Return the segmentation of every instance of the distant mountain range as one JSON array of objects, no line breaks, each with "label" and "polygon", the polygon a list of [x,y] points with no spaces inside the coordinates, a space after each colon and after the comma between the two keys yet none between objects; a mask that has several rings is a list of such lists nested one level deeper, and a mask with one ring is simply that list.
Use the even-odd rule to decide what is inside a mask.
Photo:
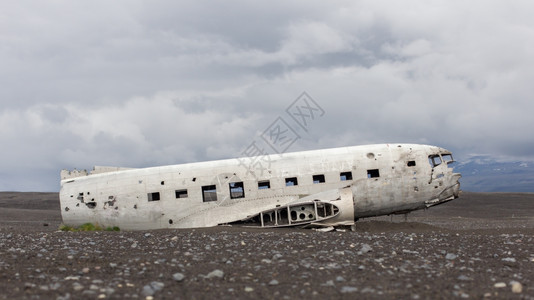
[{"label": "distant mountain range", "polygon": [[509,162],[501,162],[488,156],[474,156],[467,160],[458,162],[454,167],[455,172],[462,173],[461,184],[461,189],[465,191],[478,192],[534,192],[534,162],[515,161]]}]

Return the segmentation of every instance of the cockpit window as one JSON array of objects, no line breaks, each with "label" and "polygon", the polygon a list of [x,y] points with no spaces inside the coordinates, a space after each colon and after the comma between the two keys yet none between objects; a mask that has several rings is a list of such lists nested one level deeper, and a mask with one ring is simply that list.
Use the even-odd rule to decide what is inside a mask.
[{"label": "cockpit window", "polygon": [[453,158],[451,154],[442,154],[442,158],[445,163],[450,164],[450,163],[454,162]]},{"label": "cockpit window", "polygon": [[429,162],[432,167],[435,167],[441,164],[442,162],[441,158],[440,156],[436,154],[437,155],[430,155],[429,158]]},{"label": "cockpit window", "polygon": [[445,163],[446,163],[449,168],[454,168],[456,162],[452,156],[452,154],[442,154],[442,158]]}]

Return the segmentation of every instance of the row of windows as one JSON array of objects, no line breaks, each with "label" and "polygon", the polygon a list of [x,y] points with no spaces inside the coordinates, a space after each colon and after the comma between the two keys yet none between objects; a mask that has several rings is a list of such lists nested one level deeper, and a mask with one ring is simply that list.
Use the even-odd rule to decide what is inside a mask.
[{"label": "row of windows", "polygon": [[[245,198],[244,184],[243,182],[229,182],[230,199]],[[203,200],[205,202],[217,201],[217,194],[216,185],[207,185],[201,187]],[[444,162],[448,164],[454,162],[450,154],[445,154],[440,157],[439,155],[433,155],[429,156],[429,160],[432,166],[436,166]],[[286,187],[295,186],[299,185],[297,177],[289,177],[284,179]],[[324,174],[312,175],[312,180],[313,184],[325,183],[326,182]],[[257,181],[257,186],[259,190],[264,189],[270,189],[271,185],[269,180]],[[182,189],[180,190],[175,190],[175,198],[188,198],[188,189]],[[153,192],[147,194],[148,201],[157,201],[161,200],[160,192]],[[352,172],[340,172],[340,181],[348,181],[353,179]],[[367,178],[376,178],[380,177],[379,169],[369,169],[367,172]],[[91,202],[87,202],[86,205],[91,208],[95,207],[94,197]],[[77,199],[84,203],[84,193],[79,193]],[[413,167],[416,165],[415,161],[408,161],[406,166]],[[110,201],[107,203],[113,203],[112,196],[109,197]],[[161,181],[161,185],[165,185],[165,181]],[[88,197],[91,192],[87,192]],[[196,181],[195,177],[192,181]]]},{"label": "row of windows", "polygon": [[[243,182],[229,182],[230,199],[245,198],[244,184]],[[203,201],[206,202],[217,201],[217,194],[216,185],[201,186]],[[445,154],[441,157],[438,155],[433,155],[429,156],[429,160],[432,166],[440,165],[442,161],[448,164],[454,162],[450,154]],[[313,184],[325,183],[326,182],[324,174],[312,175]],[[294,186],[298,186],[298,181],[297,177],[289,177],[285,179],[285,184],[287,187]],[[257,181],[257,186],[259,190],[264,189],[270,189],[271,185],[269,180]],[[175,190],[175,198],[188,198],[188,189],[181,189],[179,190]],[[153,192],[147,194],[148,201],[157,201],[161,200],[160,192]],[[348,181],[353,179],[352,172],[340,172],[340,181]],[[380,177],[379,169],[369,169],[367,172],[367,178],[376,178]],[[92,201],[85,204],[93,209],[96,205],[93,198]],[[79,193],[77,199],[84,203],[84,193]],[[406,166],[413,167],[416,165],[415,161],[408,161]],[[161,181],[161,185],[165,185],[165,181]],[[196,181],[195,177],[192,181]],[[90,195],[89,191],[86,195]],[[71,195],[72,198],[75,195]]]},{"label": "row of windows", "polygon": [[[229,182],[230,199],[245,198],[244,184],[243,182]],[[217,196],[216,185],[206,185],[201,188],[202,190],[203,202],[217,201]],[[297,177],[289,177],[285,179],[285,187],[298,186],[298,181]],[[312,175],[313,184],[326,183],[324,174]],[[181,190],[175,190],[175,198],[188,198],[188,192],[186,188]],[[369,169],[367,172],[367,178],[376,178],[380,177],[379,169]],[[347,181],[353,179],[352,172],[340,172],[340,181]],[[262,181],[258,181],[258,189],[271,189],[270,180],[264,180]],[[160,201],[160,193],[158,192],[148,193],[148,201]],[[415,161],[409,161],[407,164],[408,167],[415,167]]]},{"label": "row of windows", "polygon": [[[243,182],[229,182],[230,199],[245,198],[244,184]],[[216,185],[207,185],[201,187],[203,199],[203,202],[217,201],[217,196]],[[285,179],[285,186],[289,187],[292,186],[298,186],[298,181],[297,177],[289,177]],[[326,183],[324,174],[312,175],[313,184]],[[188,198],[188,192],[186,188],[181,190],[175,190],[175,198]],[[340,181],[347,181],[353,179],[352,172],[340,172]],[[258,189],[270,189],[271,187],[270,180],[265,180],[261,181],[258,181]],[[148,201],[159,201],[161,198],[159,192],[155,192],[151,193],[148,193]],[[372,169],[367,171],[367,177],[370,178],[380,177],[378,169]]]}]

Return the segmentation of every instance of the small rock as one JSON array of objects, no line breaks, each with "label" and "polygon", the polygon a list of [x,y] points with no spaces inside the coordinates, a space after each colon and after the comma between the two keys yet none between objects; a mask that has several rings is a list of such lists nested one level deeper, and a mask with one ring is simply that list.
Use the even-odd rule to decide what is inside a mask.
[{"label": "small rock", "polygon": [[173,279],[178,282],[184,281],[182,280],[186,277],[181,273],[176,273],[174,274],[173,275]]},{"label": "small rock", "polygon": [[335,286],[333,280],[328,280],[325,284],[321,284],[324,286]]},{"label": "small rock", "polygon": [[273,255],[272,259],[275,260],[279,259],[283,257],[283,255],[279,253],[277,253]]},{"label": "small rock", "polygon": [[516,259],[515,258],[507,257],[506,258],[502,258],[501,260],[506,262],[510,262],[515,263],[516,261]]},{"label": "small rock", "polygon": [[494,284],[494,287],[497,288],[502,288],[506,287],[506,283],[502,282],[498,282]]},{"label": "small rock", "polygon": [[513,282],[510,282],[512,292],[517,294],[522,293],[523,289],[523,288],[522,284],[516,281],[511,281]]},{"label": "small rock", "polygon": [[84,286],[77,282],[73,283],[72,286],[73,290],[78,292],[84,289]]},{"label": "small rock", "polygon": [[107,287],[104,289],[103,290],[108,296],[114,293],[115,291],[116,290],[110,287]]},{"label": "small rock", "polygon": [[451,253],[447,253],[445,257],[447,260],[453,260],[457,258],[457,255]]},{"label": "small rock", "polygon": [[96,292],[93,290],[85,290],[82,292],[82,296],[87,297],[88,297],[92,298],[96,296]]},{"label": "small rock", "polygon": [[343,286],[341,289],[341,293],[350,293],[357,292],[358,290],[358,288],[350,286]]},{"label": "small rock", "polygon": [[65,280],[78,280],[81,278],[78,276],[68,276],[63,279]]},{"label": "small rock", "polygon": [[333,231],[336,229],[332,226],[328,226],[330,227],[316,228],[318,229],[314,229],[319,232],[328,232]]},{"label": "small rock", "polygon": [[141,293],[144,296],[148,298],[148,297],[153,295],[155,293],[153,289],[152,289],[150,285],[145,285],[143,288],[143,289]]},{"label": "small rock", "polygon": [[58,290],[61,286],[61,284],[56,282],[57,283],[54,283],[50,284],[50,289],[53,290]]},{"label": "small rock", "polygon": [[150,285],[155,292],[162,290],[164,288],[164,284],[165,283],[154,281],[150,283]]},{"label": "small rock", "polygon": [[457,279],[463,281],[468,281],[472,280],[472,279],[464,275],[460,275]]},{"label": "small rock", "polygon": [[223,278],[224,276],[224,272],[221,270],[217,269],[209,273],[205,276],[205,278],[210,279],[215,277],[219,278]]},{"label": "small rock", "polygon": [[26,282],[24,285],[25,289],[28,289],[36,287],[36,286],[35,284]]},{"label": "small rock", "polygon": [[250,292],[254,291],[254,288],[248,286],[244,288],[245,293],[246,292]]},{"label": "small rock", "polygon": [[56,300],[70,300],[71,298],[71,297],[70,293],[67,293],[63,296],[61,296],[61,295],[56,298]]},{"label": "small rock", "polygon": [[359,252],[359,254],[364,254],[372,251],[372,250],[371,246],[367,244],[363,244]]},{"label": "small rock", "polygon": [[272,279],[274,280],[271,280],[268,284],[272,286],[274,285],[278,285],[279,283],[276,279]]},{"label": "small rock", "polygon": [[147,297],[152,296],[157,292],[163,289],[165,283],[154,281],[149,284],[144,286],[142,292],[141,292],[143,296]]}]

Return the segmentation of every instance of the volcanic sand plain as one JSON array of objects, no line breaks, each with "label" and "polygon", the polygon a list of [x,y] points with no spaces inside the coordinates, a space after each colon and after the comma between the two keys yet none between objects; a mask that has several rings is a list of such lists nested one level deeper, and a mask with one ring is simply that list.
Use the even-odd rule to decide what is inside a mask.
[{"label": "volcanic sand plain", "polygon": [[68,232],[58,231],[61,222],[58,193],[28,193],[0,192],[0,269],[1,299],[218,299],[253,298],[278,299],[326,298],[345,299],[449,299],[453,298],[534,299],[534,194],[516,193],[475,193],[463,192],[460,198],[438,206],[404,215],[386,216],[359,220],[355,227],[326,232],[295,228],[261,229],[222,226],[211,228],[169,230]]}]

